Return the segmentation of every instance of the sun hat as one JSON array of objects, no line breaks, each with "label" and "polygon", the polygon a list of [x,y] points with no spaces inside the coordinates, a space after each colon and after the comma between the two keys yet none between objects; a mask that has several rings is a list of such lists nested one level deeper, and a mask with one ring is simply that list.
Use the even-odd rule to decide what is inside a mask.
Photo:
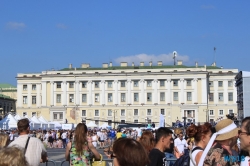
[{"label": "sun hat", "polygon": [[[236,129],[233,129],[228,132],[218,135],[215,140],[221,141],[219,140],[225,140],[229,139],[238,135],[238,132],[239,128],[234,128]],[[228,119],[224,119],[220,121],[216,124],[215,129],[216,129],[216,133],[217,132],[226,127],[232,124],[233,123],[235,123],[232,120]]]}]

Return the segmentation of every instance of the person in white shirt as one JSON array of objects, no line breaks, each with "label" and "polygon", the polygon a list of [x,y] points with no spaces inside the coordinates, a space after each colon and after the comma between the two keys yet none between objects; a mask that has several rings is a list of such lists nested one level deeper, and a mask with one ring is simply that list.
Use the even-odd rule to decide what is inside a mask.
[{"label": "person in white shirt", "polygon": [[244,158],[239,159],[241,160],[241,166],[249,166],[250,164],[250,117],[246,117],[242,120],[241,124],[242,123],[241,129],[237,132],[239,133],[240,145],[241,150],[243,150],[246,154],[245,156],[241,156],[245,158],[243,159]]},{"label": "person in white shirt", "polygon": [[68,132],[64,131],[61,136],[63,144],[63,148],[66,148],[66,144],[67,146],[66,141],[67,137],[67,133]]},{"label": "person in white shirt", "polygon": [[16,146],[25,149],[26,144],[27,144],[27,148],[25,154],[25,156],[29,164],[29,166],[39,166],[40,162],[44,162],[47,161],[47,153],[44,147],[44,146],[40,140],[34,137],[29,137],[29,135],[28,135],[30,130],[29,125],[29,119],[25,118],[18,121],[17,125],[20,136],[8,145],[8,147]]},{"label": "person in white shirt", "polygon": [[178,138],[175,139],[174,142],[175,149],[179,151],[177,152],[182,155],[184,154],[184,150],[186,146],[187,148],[187,143],[185,139],[184,140],[183,135],[182,131],[179,135],[178,133]]}]

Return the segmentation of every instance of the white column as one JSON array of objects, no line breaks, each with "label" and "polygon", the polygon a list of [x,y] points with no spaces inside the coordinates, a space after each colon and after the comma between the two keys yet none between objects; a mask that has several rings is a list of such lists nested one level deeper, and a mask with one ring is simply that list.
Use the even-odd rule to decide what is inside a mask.
[{"label": "white column", "polygon": [[128,79],[127,82],[127,94],[125,94],[126,96],[126,100],[127,104],[131,104],[131,96],[130,98],[131,94],[131,83],[132,83],[131,79]]},{"label": "white column", "polygon": [[[214,93],[214,104],[218,104],[219,100],[217,99],[219,99],[218,90],[218,81],[216,80],[213,81]],[[214,113],[215,115],[215,112]]]},{"label": "white column", "polygon": [[206,78],[202,78],[201,80],[202,88],[202,103],[204,104],[208,104],[207,101],[208,96],[207,93],[207,82]]},{"label": "white column", "polygon": [[88,83],[88,87],[87,87],[89,91],[88,95],[89,93],[88,97],[88,101],[87,99],[89,105],[92,105],[93,104],[92,97],[92,80],[89,80]]},{"label": "white column", "polygon": [[114,97],[115,104],[118,104],[118,80],[114,80],[115,96],[114,94],[114,96],[115,98]]},{"label": "white column", "polygon": [[158,88],[157,89],[158,84],[158,80],[156,79],[155,78],[153,82],[154,94],[152,94],[152,99],[153,103],[159,103],[158,99],[158,95],[159,95],[157,90]]},{"label": "white column", "polygon": [[17,85],[17,99],[18,97],[17,103],[17,107],[22,107],[23,105],[23,95],[22,97],[23,93],[22,95],[23,91],[23,84],[19,83]]},{"label": "white column", "polygon": [[36,106],[39,107],[41,106],[41,84],[36,84],[36,89],[37,93],[36,97],[37,96]]},{"label": "white column", "polygon": [[169,96],[165,98],[167,98],[167,103],[172,103],[172,94],[173,96],[171,89],[171,79],[167,79],[167,85],[168,91],[166,96]]},{"label": "white column", "polygon": [[141,79],[140,82],[141,95],[140,93],[139,96],[139,101],[140,103],[144,103],[145,105],[145,100],[144,97],[145,99],[144,91],[145,86],[144,88],[145,85],[144,82],[145,84],[145,80]]},{"label": "white column", "polygon": [[[105,80],[102,80],[101,83],[101,87],[100,85],[102,93],[101,94],[100,99],[101,97],[101,104],[105,104]],[[113,96],[112,97],[113,99]]]},{"label": "white column", "polygon": [[180,87],[181,91],[180,98],[180,103],[185,103],[184,99],[185,99],[184,85],[184,81],[186,81],[182,78],[181,80],[180,78]]},{"label": "white column", "polygon": [[74,85],[75,89],[75,104],[78,105],[80,104],[79,99],[80,99],[79,96],[79,80],[76,80],[75,83],[75,87]]},{"label": "white column", "polygon": [[46,81],[42,81],[42,106],[45,107],[47,106],[47,100],[46,102],[47,98],[47,87],[46,83],[47,85]]},{"label": "white column", "polygon": [[51,99],[50,104],[52,106],[54,106],[54,83],[52,80],[50,83],[50,87],[51,89],[50,90],[51,94],[50,95]]},{"label": "white column", "polygon": [[61,86],[62,88],[63,93],[62,96],[62,100],[63,106],[66,106],[67,104],[67,82],[65,81],[63,81]]},{"label": "white column", "polygon": [[224,80],[223,83],[223,92],[224,104],[228,104],[228,80]]},{"label": "white column", "polygon": [[31,107],[32,103],[32,98],[31,94],[32,84],[28,83],[30,84],[27,84],[27,91],[28,95],[27,93],[27,98],[28,102],[27,100],[27,106],[30,107]]},{"label": "white column", "polygon": [[198,80],[199,79],[195,78],[193,80],[192,88],[194,89],[194,93],[192,94],[192,98],[194,102],[198,102],[198,97],[197,99],[198,94],[197,91],[198,87],[197,84]]}]

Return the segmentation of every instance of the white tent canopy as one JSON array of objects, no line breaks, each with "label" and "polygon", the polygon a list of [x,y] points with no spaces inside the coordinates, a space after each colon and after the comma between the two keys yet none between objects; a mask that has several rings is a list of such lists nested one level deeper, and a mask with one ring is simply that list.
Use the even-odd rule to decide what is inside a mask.
[{"label": "white tent canopy", "polygon": [[89,128],[95,127],[99,127],[92,121],[90,121],[87,125],[87,127],[91,127]]},{"label": "white tent canopy", "polygon": [[15,120],[19,121],[18,120],[22,119],[20,115],[19,117],[19,114],[17,114],[14,116]]},{"label": "white tent canopy", "polygon": [[42,123],[41,120],[40,122],[36,116],[32,116],[32,118],[30,118],[30,121],[33,123]]},{"label": "white tent canopy", "polygon": [[0,121],[0,128],[3,129],[17,128],[17,122],[15,118],[10,114],[8,114],[5,118]]},{"label": "white tent canopy", "polygon": [[48,124],[48,121],[42,116],[41,115],[38,119],[40,122]]},{"label": "white tent canopy", "polygon": [[108,128],[112,126],[110,126],[106,123],[105,123],[100,126],[98,127],[101,128]]}]

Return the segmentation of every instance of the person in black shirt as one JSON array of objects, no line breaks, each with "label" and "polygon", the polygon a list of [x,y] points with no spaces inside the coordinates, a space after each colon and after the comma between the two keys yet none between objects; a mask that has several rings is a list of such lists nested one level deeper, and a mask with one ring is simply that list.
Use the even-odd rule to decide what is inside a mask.
[{"label": "person in black shirt", "polygon": [[[171,139],[170,148],[168,148],[164,151],[167,159],[172,158],[172,159],[176,159],[176,157],[174,155],[174,140],[171,136]],[[174,161],[168,161],[168,166],[172,166],[174,163]]]},{"label": "person in black shirt", "polygon": [[172,135],[172,131],[169,129],[165,127],[160,127],[156,132],[156,143],[155,148],[150,151],[149,156],[150,162],[149,166],[167,166],[167,162],[166,157],[164,151],[168,148],[170,148],[170,146]]}]

